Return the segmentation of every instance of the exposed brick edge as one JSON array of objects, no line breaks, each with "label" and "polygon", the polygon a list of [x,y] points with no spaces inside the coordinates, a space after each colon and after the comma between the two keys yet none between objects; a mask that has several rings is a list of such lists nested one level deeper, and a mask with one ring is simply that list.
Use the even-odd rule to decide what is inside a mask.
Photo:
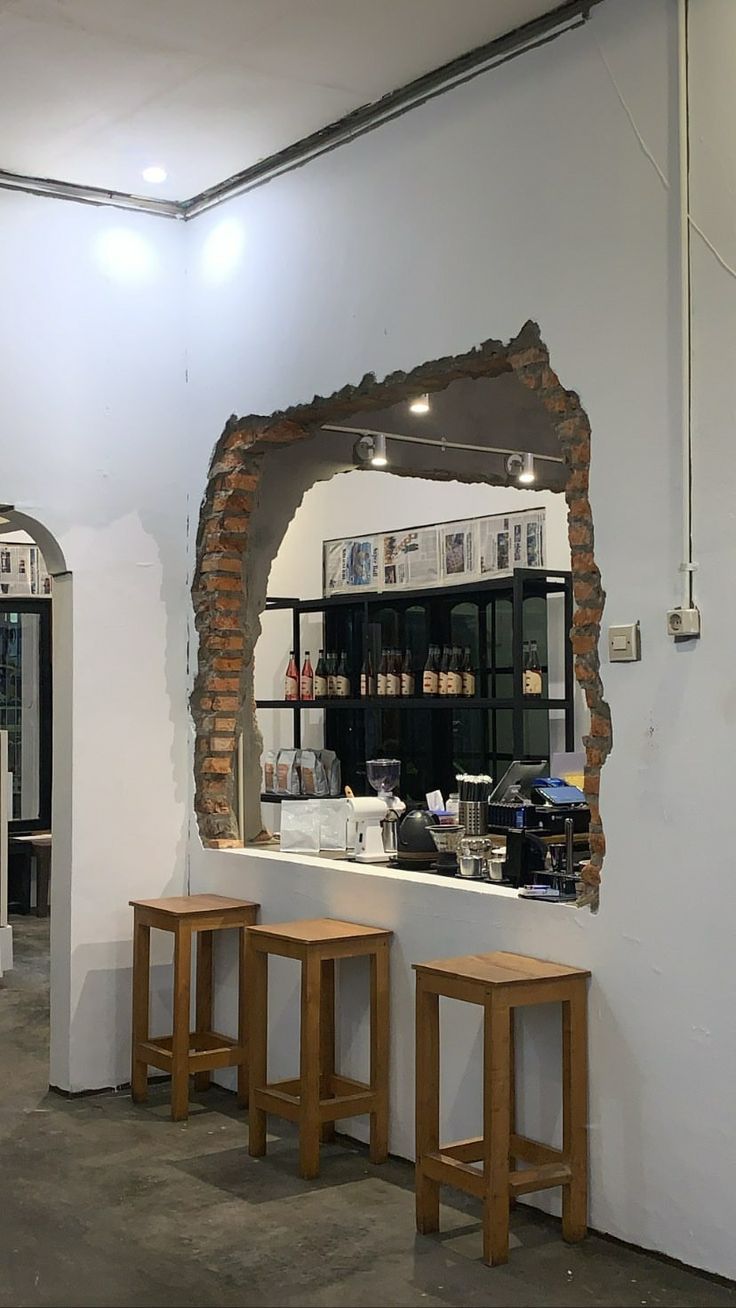
[{"label": "exposed brick edge", "polygon": [[395,372],[379,383],[371,373],[355,386],[269,416],[231,417],[215,446],[200,514],[192,595],[199,640],[199,661],[191,703],[196,732],[195,757],[195,808],[204,845],[215,848],[239,846],[236,785],[237,738],[242,729],[257,730],[252,685],[253,635],[245,629],[245,595],[250,517],[257,499],[265,450],[303,440],[326,422],[337,422],[355,412],[389,407],[420,391],[440,391],[456,379],[490,377],[512,370],[523,384],[537,393],[552,419],[568,469],[566,492],[575,602],[572,634],[576,677],[583,687],[591,716],[590,735],[586,737],[585,793],[591,808],[591,859],[583,874],[594,902],[606,847],[599,807],[600,771],[612,747],[611,717],[601,681],[598,642],[605,597],[594,555],[594,534],[589,496],[590,426],[577,394],[562,388],[536,324],[528,321],[508,346],[492,339],[466,354],[425,363],[409,373]]},{"label": "exposed brick edge", "polygon": [[550,415],[568,468],[566,495],[574,601],[572,636],[576,679],[583,688],[590,715],[590,734],[583,739],[586,751],[585,790],[591,813],[591,858],[582,873],[590,892],[586,900],[595,908],[605,852],[605,838],[599,804],[601,770],[613,746],[611,712],[605,697],[600,672],[599,639],[606,597],[594,555],[594,529],[589,494],[590,448],[590,425],[577,393],[564,389],[550,366],[548,350],[540,339],[535,346],[519,349],[513,341],[509,347],[508,358],[514,373],[525,386],[535,391]]}]

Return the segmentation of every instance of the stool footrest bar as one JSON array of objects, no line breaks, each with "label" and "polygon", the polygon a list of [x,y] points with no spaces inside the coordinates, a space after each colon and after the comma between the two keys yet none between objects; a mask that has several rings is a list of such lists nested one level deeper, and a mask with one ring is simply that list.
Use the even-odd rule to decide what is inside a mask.
[{"label": "stool footrest bar", "polygon": [[558,1164],[565,1161],[562,1151],[522,1135],[512,1134],[510,1138],[510,1156],[535,1165]]},{"label": "stool footrest bar", "polygon": [[466,1163],[446,1156],[441,1152],[432,1152],[423,1155],[420,1161],[420,1170],[431,1180],[460,1189],[478,1198],[483,1198],[486,1191],[486,1182],[482,1172]]},{"label": "stool footrest bar", "polygon": [[572,1178],[572,1172],[570,1166],[566,1164],[548,1164],[525,1170],[512,1172],[509,1177],[509,1188],[512,1195],[517,1195],[569,1184]]}]

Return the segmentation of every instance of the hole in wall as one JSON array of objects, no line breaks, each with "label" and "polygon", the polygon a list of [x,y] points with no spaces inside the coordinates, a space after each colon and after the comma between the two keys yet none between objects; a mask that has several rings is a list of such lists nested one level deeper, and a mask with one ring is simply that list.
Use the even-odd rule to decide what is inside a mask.
[{"label": "hole in wall", "polygon": [[[577,394],[561,386],[536,323],[528,322],[509,344],[491,340],[465,354],[426,363],[408,373],[394,373],[379,382],[369,373],[358,385],[269,416],[231,417],[218,441],[210,465],[197,536],[197,560],[192,592],[199,640],[198,668],[191,702],[196,731],[195,768],[195,805],[202,843],[215,848],[242,844],[238,813],[238,738],[243,733],[244,834],[247,841],[260,833],[260,736],[254,702],[254,656],[270,568],[289,524],[306,491],[317,482],[354,469],[353,439],[344,433],[324,431],[325,425],[378,426],[381,413],[426,392],[438,398],[454,384],[472,381],[496,382],[527,432],[531,423],[538,423],[538,439],[551,439],[565,462],[541,484],[565,492],[575,607],[571,635],[576,675],[591,718],[586,738],[585,792],[591,811],[591,858],[584,870],[585,902],[596,907],[605,847],[599,800],[601,770],[612,747],[611,718],[600,675],[598,644],[605,596],[594,554],[594,532],[589,496],[590,426]],[[452,465],[438,461],[438,452],[417,446],[391,469],[399,475],[507,484],[505,468],[490,463],[486,475],[478,476],[476,457],[473,474],[454,451]],[[488,445],[508,443],[489,438]]]}]

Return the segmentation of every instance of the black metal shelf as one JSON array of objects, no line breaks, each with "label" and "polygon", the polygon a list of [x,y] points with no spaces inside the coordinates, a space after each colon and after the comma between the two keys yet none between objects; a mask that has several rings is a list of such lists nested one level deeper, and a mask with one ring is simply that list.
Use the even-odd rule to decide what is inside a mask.
[{"label": "black metal shelf", "polygon": [[[513,697],[498,698],[461,696],[388,697],[334,698],[302,701],[288,700],[256,700],[256,708],[301,710],[314,709],[337,710],[391,711],[395,709],[476,709],[480,708],[495,709],[514,708],[516,703]],[[567,701],[563,698],[542,698],[529,696],[523,699],[523,709],[566,709]]]},{"label": "black metal shelf", "polygon": [[516,585],[532,586],[537,583],[542,594],[564,593],[569,586],[570,573],[565,570],[535,569],[517,569],[503,577],[450,586],[438,586],[412,590],[394,589],[372,591],[365,593],[356,592],[308,600],[301,600],[295,597],[269,597],[266,601],[266,611],[289,610],[297,613],[322,612],[348,605],[384,606],[388,603],[403,603],[417,600],[428,601],[434,596],[444,599],[472,598],[479,593],[504,591],[512,595]]},{"label": "black metal shelf", "polygon": [[[292,746],[300,749],[306,721],[302,711],[317,708],[324,724],[323,745],[335,750],[343,765],[343,777],[359,794],[366,788],[365,758],[385,756],[402,758],[404,795],[418,800],[432,787],[451,788],[457,770],[499,772],[512,758],[540,757],[550,751],[554,714],[562,714],[564,749],[574,749],[574,670],[571,644],[567,636],[573,623],[572,576],[568,570],[523,569],[484,581],[414,590],[386,590],[309,599],[268,597],[265,612],[290,611],[296,665],[301,666],[302,617],[312,614],[322,616],[320,647],[346,651],[357,690],[357,672],[369,651],[377,669],[382,646],[410,647],[419,686],[428,644],[470,644],[479,695],[473,696],[356,697],[309,700],[259,699],[258,710],[291,710]],[[523,643],[529,635],[538,639],[542,677],[549,680],[548,617],[550,600],[564,605],[557,631],[563,633],[564,646],[559,650],[561,698],[548,696],[534,698],[523,695]],[[453,628],[457,621],[465,634],[456,638]]]}]

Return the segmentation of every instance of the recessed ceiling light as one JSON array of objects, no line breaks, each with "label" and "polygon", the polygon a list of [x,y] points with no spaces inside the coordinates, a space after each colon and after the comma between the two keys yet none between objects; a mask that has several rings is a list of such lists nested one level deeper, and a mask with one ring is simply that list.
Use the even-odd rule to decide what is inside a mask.
[{"label": "recessed ceiling light", "polygon": [[430,409],[429,395],[426,392],[410,402],[410,411],[419,414],[426,414]]},{"label": "recessed ceiling light", "polygon": [[168,175],[166,169],[159,165],[153,165],[145,168],[142,173],[143,180],[151,184],[160,184],[166,181]]}]

